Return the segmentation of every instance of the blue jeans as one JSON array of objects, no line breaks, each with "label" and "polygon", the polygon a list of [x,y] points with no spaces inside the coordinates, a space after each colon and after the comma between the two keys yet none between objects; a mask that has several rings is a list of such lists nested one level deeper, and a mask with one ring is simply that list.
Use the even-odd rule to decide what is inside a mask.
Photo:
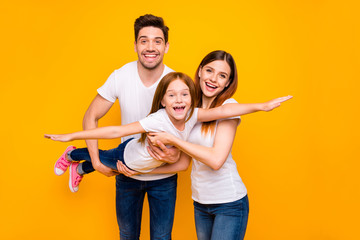
[{"label": "blue jeans", "polygon": [[[108,150],[100,150],[99,148],[99,157],[102,164],[115,170],[117,170],[117,168],[116,164],[118,160],[122,161],[125,165],[124,158],[124,151],[126,146],[128,142],[129,142],[134,138],[132,138],[122,143],[116,148]],[[94,171],[95,171],[91,162],[91,158],[90,156],[87,148],[79,148],[70,152],[70,158],[75,161],[79,161],[84,160],[86,161],[82,163],[82,170],[86,173],[90,173]]]},{"label": "blue jeans", "polygon": [[140,230],[143,204],[145,193],[148,194],[149,207],[150,211],[150,240],[167,240],[171,239],[171,234],[173,225],[175,206],[177,182],[177,175],[176,175],[163,179],[151,181],[142,181],[130,178],[123,175],[116,175],[116,207],[117,217],[120,233],[120,240],[138,240],[140,236]]},{"label": "blue jeans", "polygon": [[245,235],[247,225],[249,210],[249,206],[248,197],[246,196],[239,200],[232,202],[228,203],[216,204],[201,204],[194,201],[194,208],[196,231],[198,240],[242,240]]}]

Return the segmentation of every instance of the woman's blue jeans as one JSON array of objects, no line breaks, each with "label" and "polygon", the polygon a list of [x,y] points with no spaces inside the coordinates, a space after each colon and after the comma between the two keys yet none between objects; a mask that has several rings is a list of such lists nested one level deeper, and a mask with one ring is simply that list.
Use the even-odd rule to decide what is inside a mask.
[{"label": "woman's blue jeans", "polygon": [[[132,140],[134,138],[132,138],[122,143],[116,148],[108,150],[100,150],[99,148],[99,157],[102,164],[115,170],[117,170],[117,165],[116,165],[118,160],[122,161],[125,165],[124,158],[124,151],[126,146],[128,142]],[[70,157],[72,160],[77,161],[85,160],[86,161],[82,163],[82,170],[86,173],[90,173],[94,171],[95,171],[91,162],[91,158],[90,156],[87,148],[81,148],[77,149],[74,149],[74,150],[70,152]]]},{"label": "woman's blue jeans", "polygon": [[247,225],[249,210],[249,206],[248,197],[246,196],[238,200],[233,202],[220,204],[201,204],[194,201],[194,208],[196,231],[198,240],[242,240],[245,235]]}]

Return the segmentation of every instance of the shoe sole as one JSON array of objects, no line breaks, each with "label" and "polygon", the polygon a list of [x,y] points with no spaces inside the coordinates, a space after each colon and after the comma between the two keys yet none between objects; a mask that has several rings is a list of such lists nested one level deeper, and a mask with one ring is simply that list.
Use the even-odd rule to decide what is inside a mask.
[{"label": "shoe sole", "polygon": [[72,180],[71,182],[72,176],[72,170],[73,164],[71,164],[69,168],[69,173],[70,177],[69,178],[69,187],[72,193],[73,192],[74,193],[78,191],[79,190],[75,190],[72,186]]},{"label": "shoe sole", "polygon": [[57,174],[56,169],[56,165],[57,163],[60,159],[64,155],[68,152],[77,148],[73,146],[68,146],[65,151],[58,159],[55,163],[54,167],[54,171],[55,175],[59,176],[63,175],[66,171],[66,169],[64,172],[62,169],[58,168],[59,170],[63,171],[63,172],[59,174]]}]

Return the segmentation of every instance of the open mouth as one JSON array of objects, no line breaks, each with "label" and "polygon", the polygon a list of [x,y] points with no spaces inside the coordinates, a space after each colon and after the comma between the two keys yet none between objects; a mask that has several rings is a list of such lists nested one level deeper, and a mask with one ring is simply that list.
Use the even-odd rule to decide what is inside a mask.
[{"label": "open mouth", "polygon": [[151,60],[149,61],[154,60],[159,56],[159,54],[153,53],[144,53],[143,55],[146,60]]},{"label": "open mouth", "polygon": [[181,106],[177,107],[173,107],[174,111],[176,112],[180,112],[184,111],[185,107],[186,106]]},{"label": "open mouth", "polygon": [[210,84],[206,82],[205,85],[210,88],[215,89],[217,89],[217,86]]}]

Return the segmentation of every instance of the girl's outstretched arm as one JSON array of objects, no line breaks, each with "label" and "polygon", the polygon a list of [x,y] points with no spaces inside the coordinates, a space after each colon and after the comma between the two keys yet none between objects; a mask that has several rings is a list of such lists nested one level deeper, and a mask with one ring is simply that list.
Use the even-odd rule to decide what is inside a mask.
[{"label": "girl's outstretched arm", "polygon": [[293,97],[289,95],[289,96],[277,98],[263,103],[252,103],[248,104],[230,103],[215,108],[207,109],[199,109],[198,114],[198,122],[206,122],[226,118],[232,117],[239,116],[260,111],[270,111],[280,106],[282,102],[287,101]]},{"label": "girl's outstretched arm", "polygon": [[125,125],[117,126],[110,126],[81,131],[67,134],[45,134],[44,137],[57,141],[66,142],[74,140],[89,139],[109,139],[118,138],[134,134],[141,133],[145,132],[145,131],[139,122],[136,122]]}]

